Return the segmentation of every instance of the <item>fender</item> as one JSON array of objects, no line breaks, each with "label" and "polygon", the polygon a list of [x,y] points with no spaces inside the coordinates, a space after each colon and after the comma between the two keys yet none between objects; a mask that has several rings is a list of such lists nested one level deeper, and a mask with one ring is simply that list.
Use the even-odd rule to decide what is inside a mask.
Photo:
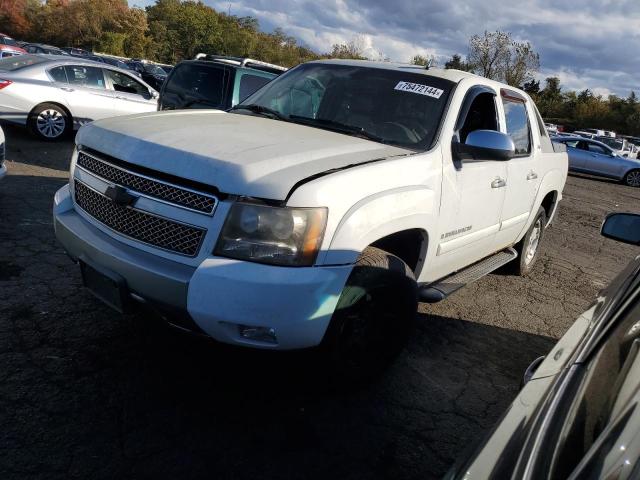
[{"label": "fender", "polygon": [[396,232],[409,229],[418,229],[428,231],[435,227],[435,221],[438,205],[435,192],[426,186],[422,185],[413,185],[384,191],[371,195],[359,201],[348,210],[339,223],[331,242],[329,250],[324,259],[324,264],[350,264],[355,262],[359,254],[369,245],[379,239]]}]

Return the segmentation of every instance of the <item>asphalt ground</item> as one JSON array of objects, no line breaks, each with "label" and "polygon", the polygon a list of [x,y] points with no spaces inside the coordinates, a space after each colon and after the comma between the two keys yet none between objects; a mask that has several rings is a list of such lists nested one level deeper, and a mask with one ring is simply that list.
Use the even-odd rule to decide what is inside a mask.
[{"label": "asphalt ground", "polygon": [[531,277],[521,278],[498,273],[486,277],[437,305],[420,305],[417,331],[403,355],[379,379],[361,388],[341,388],[317,375],[317,366],[304,354],[276,354],[225,347],[175,332],[148,315],[117,315],[82,289],[79,268],[70,261],[54,238],[51,216],[52,194],[66,182],[72,141],[54,144],[37,141],[20,128],[5,125],[9,175],[0,184],[0,479],[136,478],[297,479],[422,479],[442,476],[457,457],[485,434],[517,394],[522,373],[533,359],[548,352],[555,342],[637,250],[599,236],[599,226],[606,213],[613,211],[640,211],[640,190],[585,176],[570,176],[555,224],[545,232],[541,255]]}]

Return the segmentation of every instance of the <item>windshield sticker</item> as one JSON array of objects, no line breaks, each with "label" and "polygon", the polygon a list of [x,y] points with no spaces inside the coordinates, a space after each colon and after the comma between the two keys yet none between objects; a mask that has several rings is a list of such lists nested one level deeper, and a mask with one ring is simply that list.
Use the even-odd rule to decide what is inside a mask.
[{"label": "windshield sticker", "polygon": [[395,87],[394,89],[397,90],[409,92],[427,96],[439,99],[444,92],[443,90],[425,85],[412,83],[408,82],[400,81]]}]

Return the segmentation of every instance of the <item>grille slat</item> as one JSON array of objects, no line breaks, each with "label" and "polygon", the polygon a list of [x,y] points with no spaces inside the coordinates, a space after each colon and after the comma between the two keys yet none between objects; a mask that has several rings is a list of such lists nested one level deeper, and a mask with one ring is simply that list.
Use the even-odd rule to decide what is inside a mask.
[{"label": "grille slat", "polygon": [[80,208],[100,222],[117,232],[131,238],[168,251],[188,256],[196,256],[207,230],[184,224],[146,213],[131,207],[117,205],[108,198],[76,180],[74,186],[76,203]]},{"label": "grille slat", "polygon": [[211,196],[152,179],[123,169],[83,152],[78,152],[77,165],[106,180],[149,196],[181,207],[208,214],[212,214],[216,204],[216,198]]}]

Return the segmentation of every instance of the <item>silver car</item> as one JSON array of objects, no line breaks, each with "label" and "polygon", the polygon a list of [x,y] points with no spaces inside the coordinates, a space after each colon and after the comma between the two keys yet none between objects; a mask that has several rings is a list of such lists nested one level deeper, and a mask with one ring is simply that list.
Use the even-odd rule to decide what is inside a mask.
[{"label": "silver car", "polygon": [[50,55],[22,55],[0,60],[0,119],[27,126],[36,136],[46,140],[58,140],[73,129],[93,120],[120,115],[156,111],[158,92],[127,70],[75,57],[65,57]]},{"label": "silver car", "polygon": [[633,187],[640,187],[640,160],[619,156],[613,149],[601,142],[581,137],[554,137],[552,141],[563,143],[567,146],[567,151],[569,158],[569,170],[584,173],[615,179]]}]

